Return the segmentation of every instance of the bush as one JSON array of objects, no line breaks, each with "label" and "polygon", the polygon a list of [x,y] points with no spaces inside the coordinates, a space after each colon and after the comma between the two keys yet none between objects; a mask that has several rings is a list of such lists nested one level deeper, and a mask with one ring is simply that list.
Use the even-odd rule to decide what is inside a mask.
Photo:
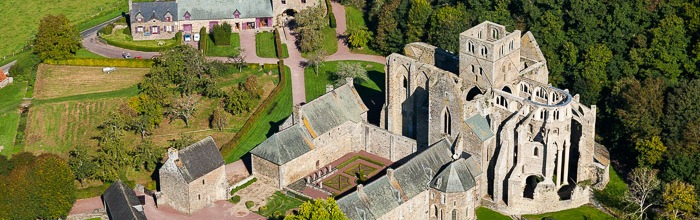
[{"label": "bush", "polygon": [[128,26],[127,28],[122,29],[122,33],[126,35],[130,35],[129,36],[131,35],[131,30]]},{"label": "bush", "polygon": [[176,39],[178,43],[175,45],[181,45],[182,43],[183,38],[182,36],[182,32],[177,32],[175,35],[175,41]]},{"label": "bush", "polygon": [[245,136],[249,133],[253,123],[254,123],[261,117],[264,112],[273,101],[281,92],[284,87],[285,87],[287,78],[284,76],[285,72],[285,66],[283,60],[279,60],[278,63],[279,78],[279,82],[270,94],[250,116],[246,121],[241,130],[235,135],[231,141],[222,146],[221,151],[222,155],[229,155],[234,148],[238,145],[243,136]]},{"label": "bush", "polygon": [[73,58],[75,59],[57,60],[46,60],[43,62],[47,64],[58,65],[86,66],[118,67],[146,68],[150,68],[153,64],[153,60],[147,59],[122,59],[100,58]]},{"label": "bush", "polygon": [[240,202],[241,197],[237,195],[235,196],[234,196],[230,199],[230,203],[231,202],[234,204],[238,204],[236,203]]},{"label": "bush", "polygon": [[207,47],[206,43],[207,43],[208,40],[206,38],[207,36],[206,27],[202,27],[200,30],[199,34],[200,34],[199,48],[204,54]]},{"label": "bush", "polygon": [[329,26],[332,28],[336,28],[336,20],[334,15],[331,11],[329,14]]},{"label": "bush", "polygon": [[248,63],[247,66],[248,69],[255,70],[259,70],[260,68],[260,64],[254,63]]},{"label": "bush", "polygon": [[220,46],[223,45],[230,45],[230,41],[232,29],[231,25],[226,22],[223,22],[225,23],[219,25],[219,24],[215,25],[212,30],[212,38],[215,44]]},{"label": "bush", "polygon": [[230,195],[233,195],[238,191],[244,188],[245,188],[250,185],[257,181],[257,178],[254,178],[249,181],[245,183],[240,186],[236,187],[235,188],[231,190]]},{"label": "bush", "polygon": [[247,208],[249,209],[253,207],[255,204],[253,201],[247,201],[245,202],[246,208]]},{"label": "bush", "polygon": [[113,23],[109,23],[111,24],[108,24],[102,28],[99,32],[99,33],[103,35],[107,35],[112,34],[113,30],[115,25]]},{"label": "bush", "polygon": [[278,217],[282,215],[280,211],[276,211],[274,212],[273,212],[272,216],[274,217]]},{"label": "bush", "polygon": [[263,212],[267,211],[268,207],[267,209],[267,206],[263,205],[264,206],[259,207],[259,212]]},{"label": "bush", "polygon": [[364,8],[365,8],[365,0],[343,0],[340,2],[344,5],[350,6],[355,8],[361,10]]},{"label": "bush", "polygon": [[263,70],[265,71],[269,71],[277,68],[277,65],[275,64],[263,64]]},{"label": "bush", "polygon": [[41,62],[38,56],[32,53],[26,53],[26,55],[19,56],[16,63],[11,67],[9,71],[15,79],[17,81],[28,81],[29,85],[32,86],[36,77],[36,73],[39,63]]}]

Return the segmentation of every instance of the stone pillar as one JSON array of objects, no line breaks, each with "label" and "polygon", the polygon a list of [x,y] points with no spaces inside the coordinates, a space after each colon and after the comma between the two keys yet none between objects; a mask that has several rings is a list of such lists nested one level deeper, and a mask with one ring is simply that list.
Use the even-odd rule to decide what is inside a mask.
[{"label": "stone pillar", "polygon": [[325,93],[331,92],[334,88],[332,84],[327,84],[326,87],[325,91],[327,92]]},{"label": "stone pillar", "polygon": [[563,157],[562,153],[564,153],[561,151],[563,150],[558,147],[557,152],[557,160],[556,171],[557,169],[556,176],[557,178],[555,182],[557,189],[561,184],[561,174],[563,173],[562,170],[562,157]]},{"label": "stone pillar", "polygon": [[564,145],[565,155],[566,160],[564,164],[563,177],[563,179],[565,186],[568,182],[568,176],[570,155],[570,147],[566,145]]}]

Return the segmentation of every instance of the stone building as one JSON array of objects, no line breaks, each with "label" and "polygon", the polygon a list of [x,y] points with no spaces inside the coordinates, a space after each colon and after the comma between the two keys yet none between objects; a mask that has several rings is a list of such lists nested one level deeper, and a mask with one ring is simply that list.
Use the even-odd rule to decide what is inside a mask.
[{"label": "stone building", "polygon": [[168,150],[168,156],[167,160],[159,170],[159,180],[162,197],[158,198],[158,204],[167,204],[179,211],[190,214],[216,201],[228,199],[228,183],[226,178],[225,165],[222,157],[212,137],[210,136],[179,151],[172,148]]},{"label": "stone building", "polygon": [[200,29],[204,27],[210,32],[214,25],[226,23],[231,24],[233,32],[250,29],[263,30],[271,30],[277,24],[279,15],[296,12],[308,7],[317,6],[322,3],[318,0],[202,0],[180,0],[172,1],[134,2],[129,1],[131,22],[131,32],[134,40],[145,40],[168,39],[173,38],[178,31],[186,33],[199,33]]},{"label": "stone building", "polygon": [[[483,206],[511,215],[549,212],[578,207],[590,202],[592,188],[602,188],[608,183],[609,155],[604,146],[595,143],[596,107],[580,104],[578,96],[548,84],[548,70],[546,61],[532,33],[507,32],[504,26],[486,21],[460,34],[460,50],[454,54],[424,43],[410,43],[404,49],[404,55],[394,54],[387,57],[385,81],[385,103],[381,111],[380,129],[366,123],[366,111],[359,98],[337,98],[353,96],[337,94],[357,94],[352,86],[346,85],[297,108],[277,133],[253,150],[253,174],[273,180],[275,186],[282,188],[314,172],[318,165],[339,158],[347,152],[362,150],[387,158],[394,162],[383,176],[357,188],[337,200],[339,206],[350,219],[475,219],[474,208]],[[395,143],[406,143],[404,147],[397,147]],[[317,129],[319,123],[323,123],[322,129]],[[386,135],[367,135],[381,133]]]},{"label": "stone building", "polygon": [[146,220],[147,218],[145,215],[143,207],[133,190],[128,187],[125,183],[120,180],[117,180],[102,194],[102,200],[109,219],[114,220]]}]

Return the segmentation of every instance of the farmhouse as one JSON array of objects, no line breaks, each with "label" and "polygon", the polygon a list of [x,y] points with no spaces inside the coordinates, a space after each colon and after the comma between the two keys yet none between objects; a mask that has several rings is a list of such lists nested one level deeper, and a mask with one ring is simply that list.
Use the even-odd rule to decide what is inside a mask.
[{"label": "farmhouse", "polygon": [[158,199],[158,204],[168,204],[177,210],[185,213],[190,214],[216,201],[228,199],[228,183],[226,179],[225,165],[222,157],[212,137],[210,136],[179,151],[172,148],[168,150],[168,156],[167,160],[159,170],[159,180],[162,197]]},{"label": "farmhouse", "polygon": [[2,88],[8,85],[8,84],[13,82],[13,78],[6,75],[2,69],[0,69],[0,88]]},{"label": "farmhouse", "polygon": [[[605,147],[594,142],[596,107],[579,104],[579,96],[549,85],[547,63],[532,33],[507,32],[504,26],[486,21],[460,34],[460,49],[456,55],[425,43],[410,43],[404,49],[406,55],[394,54],[387,57],[385,81],[386,102],[382,108],[379,127],[367,123],[367,111],[351,82],[301,106],[296,106],[291,116],[280,126],[280,130],[251,151],[253,174],[270,184],[293,194],[316,198],[320,195],[335,196],[342,211],[352,219],[475,219],[475,207],[484,206],[511,215],[550,212],[573,208],[589,203],[593,188],[602,188],[608,183],[609,155]],[[377,165],[380,161],[369,157],[380,158],[391,163],[387,168]],[[348,159],[347,154],[366,154]]]},{"label": "farmhouse", "polygon": [[120,180],[117,180],[106,190],[102,196],[103,204],[110,219],[117,220],[115,219],[124,220],[143,220],[147,219],[144,213],[144,210],[134,191],[128,187],[125,183]]},{"label": "farmhouse", "polygon": [[320,4],[320,0],[198,0],[157,1],[151,2],[130,2],[130,26],[133,40],[145,40],[168,39],[173,38],[178,31],[186,33],[198,33],[203,26],[210,32],[215,25],[226,23],[231,24],[233,32],[252,29],[261,30],[271,30],[277,23],[277,17],[288,11],[298,11],[304,8]]}]

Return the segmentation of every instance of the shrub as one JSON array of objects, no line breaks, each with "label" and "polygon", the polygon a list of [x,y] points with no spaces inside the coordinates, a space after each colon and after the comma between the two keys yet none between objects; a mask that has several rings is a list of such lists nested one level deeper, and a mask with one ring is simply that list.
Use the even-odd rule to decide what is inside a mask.
[{"label": "shrub", "polygon": [[235,196],[234,196],[230,199],[230,203],[231,202],[234,204],[238,204],[236,203],[240,202],[241,197],[237,195]]},{"label": "shrub", "polygon": [[202,27],[200,30],[199,34],[200,34],[199,48],[204,54],[207,47],[206,42],[207,44],[207,36],[206,27]]},{"label": "shrub", "polygon": [[276,211],[274,212],[273,212],[272,216],[274,217],[278,217],[282,215],[280,211]]},{"label": "shrub", "polygon": [[152,181],[148,182],[148,184],[146,184],[145,188],[148,190],[152,190],[150,191],[156,190],[156,181]]},{"label": "shrub", "polygon": [[231,190],[230,194],[233,195],[238,191],[244,188],[245,188],[250,185],[257,181],[257,178],[254,178],[249,181],[245,183],[240,186],[236,187],[235,188]]},{"label": "shrub", "polygon": [[260,64],[254,63],[248,63],[247,66],[248,69],[255,70],[259,70],[260,68]]},{"label": "shrub", "polygon": [[43,61],[47,64],[58,65],[87,66],[118,67],[146,68],[150,68],[153,64],[153,61],[148,59],[142,59],[144,60],[136,59],[121,59],[99,58],[73,58],[75,59],[57,60],[47,60]]},{"label": "shrub", "polygon": [[263,212],[267,211],[268,207],[267,209],[267,206],[263,205],[264,206],[259,207],[259,212]]},{"label": "shrub", "polygon": [[107,35],[112,34],[113,30],[115,25],[113,23],[109,23],[111,24],[108,24],[102,28],[99,32],[103,35]]},{"label": "shrub", "polygon": [[245,202],[246,208],[247,208],[249,209],[253,207],[255,204],[253,201],[247,201]]},{"label": "shrub", "polygon": [[[120,41],[117,41],[106,38],[100,38],[103,40],[108,44],[114,46],[122,48],[134,50],[138,51],[151,52],[159,52],[163,50],[169,49],[181,44],[181,40],[178,40],[178,43],[172,45],[166,46],[149,46],[137,45],[127,44]],[[178,32],[175,37],[175,39],[182,39],[181,34],[177,35],[181,32]]]},{"label": "shrub", "polygon": [[131,30],[128,26],[127,28],[122,29],[122,33],[126,35],[130,35],[129,36],[131,35]]},{"label": "shrub", "polygon": [[329,26],[332,28],[336,28],[336,20],[334,15],[331,11],[329,14]]},{"label": "shrub", "polygon": [[182,43],[183,38],[182,36],[182,32],[177,32],[175,35],[175,41],[176,39],[178,43],[175,45],[181,45]]},{"label": "shrub", "polygon": [[265,71],[269,71],[275,69],[276,69],[277,65],[275,64],[263,64],[263,70]]},{"label": "shrub", "polygon": [[226,22],[223,22],[225,23],[219,25],[219,24],[215,25],[212,30],[212,36],[213,40],[216,45],[230,45],[230,40],[232,29],[231,25]]},{"label": "shrub", "polygon": [[365,8],[365,0],[343,0],[340,2],[344,5],[350,6],[355,8],[361,10],[364,8]]}]

